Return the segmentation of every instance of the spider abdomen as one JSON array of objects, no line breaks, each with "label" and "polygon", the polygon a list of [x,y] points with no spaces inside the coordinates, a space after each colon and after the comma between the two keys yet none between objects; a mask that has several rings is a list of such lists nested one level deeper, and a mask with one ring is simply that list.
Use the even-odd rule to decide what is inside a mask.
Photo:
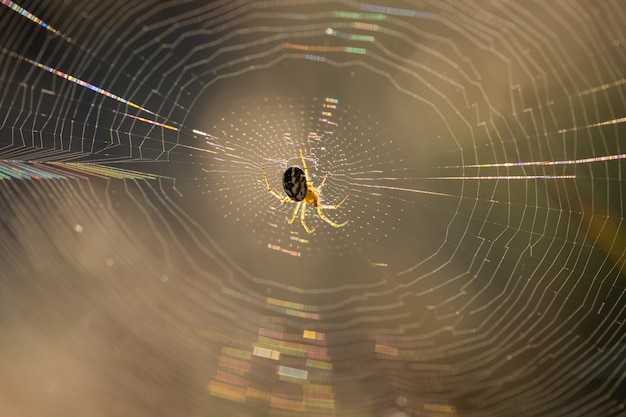
[{"label": "spider abdomen", "polygon": [[291,167],[286,170],[284,174],[283,185],[285,192],[289,198],[295,201],[299,202],[304,200],[306,195],[307,189],[307,183],[305,174],[303,170],[297,167]]}]

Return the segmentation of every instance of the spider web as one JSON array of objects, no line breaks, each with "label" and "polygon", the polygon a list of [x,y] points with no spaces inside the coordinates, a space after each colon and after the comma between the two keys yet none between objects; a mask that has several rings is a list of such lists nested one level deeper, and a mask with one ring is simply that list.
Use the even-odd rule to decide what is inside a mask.
[{"label": "spider web", "polygon": [[[12,415],[265,415],[562,416],[587,415],[626,416],[625,237],[623,184],[625,104],[623,6],[614,1],[593,7],[580,1],[528,5],[524,2],[482,2],[232,1],[95,2],[88,4],[0,0],[0,201],[1,217],[0,294],[0,408]],[[315,232],[309,236],[297,220],[289,226],[294,206],[282,204],[265,189],[264,168],[273,189],[282,193],[281,175],[288,166],[301,166],[297,147],[303,148],[314,187],[329,174],[320,195],[323,204],[346,203],[326,216],[347,226],[335,230],[307,206],[306,222]]]}]

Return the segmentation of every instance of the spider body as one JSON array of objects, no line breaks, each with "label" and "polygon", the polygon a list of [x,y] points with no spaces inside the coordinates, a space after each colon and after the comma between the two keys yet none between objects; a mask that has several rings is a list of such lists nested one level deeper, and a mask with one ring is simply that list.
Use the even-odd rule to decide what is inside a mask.
[{"label": "spider body", "polygon": [[283,186],[286,193],[291,200],[298,202],[305,200],[308,193],[308,185],[304,171],[297,167],[290,167],[284,172]]},{"label": "spider body", "polygon": [[283,187],[287,197],[282,196],[271,188],[264,168],[263,172],[267,190],[284,204],[292,202],[296,202],[296,206],[289,224],[293,224],[298,213],[300,213],[300,222],[307,233],[310,234],[314,231],[309,229],[305,222],[305,210],[307,204],[312,205],[316,208],[318,215],[321,219],[335,228],[339,228],[345,226],[347,222],[339,224],[332,221],[323,214],[322,209],[337,209],[347,199],[348,195],[336,205],[328,205],[320,204],[320,192],[328,175],[327,173],[318,187],[313,187],[309,177],[307,165],[301,148],[298,149],[302,163],[302,169],[298,167],[290,167],[284,172],[283,179]]}]

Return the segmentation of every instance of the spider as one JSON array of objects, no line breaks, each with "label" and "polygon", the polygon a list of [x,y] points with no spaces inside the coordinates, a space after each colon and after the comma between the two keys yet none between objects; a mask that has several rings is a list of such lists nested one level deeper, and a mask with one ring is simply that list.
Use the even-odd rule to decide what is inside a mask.
[{"label": "spider", "polygon": [[309,176],[307,167],[302,149],[298,148],[299,153],[302,163],[302,169],[298,167],[290,167],[284,172],[283,183],[284,190],[288,197],[284,197],[275,191],[270,187],[265,169],[263,169],[264,177],[268,192],[278,199],[284,204],[293,202],[297,203],[292,216],[288,224],[292,225],[300,210],[300,221],[307,234],[312,234],[314,230],[309,229],[305,222],[305,214],[306,204],[311,204],[315,207],[320,218],[327,223],[336,228],[344,227],[348,221],[340,224],[335,223],[325,216],[321,209],[338,209],[349,196],[346,195],[341,202],[335,205],[327,205],[321,204],[320,197],[320,192],[329,174],[327,173],[318,187],[314,188]]}]

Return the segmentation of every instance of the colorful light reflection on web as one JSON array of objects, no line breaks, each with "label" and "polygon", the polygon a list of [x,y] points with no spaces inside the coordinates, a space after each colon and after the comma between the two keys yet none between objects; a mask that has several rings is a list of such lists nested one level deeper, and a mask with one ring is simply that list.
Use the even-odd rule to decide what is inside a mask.
[{"label": "colorful light reflection on web", "polygon": [[30,20],[54,34],[60,37],[68,42],[72,42],[71,38],[63,34],[41,19],[13,2],[9,0],[0,0],[0,3],[6,6],[15,12],[25,17]]}]

